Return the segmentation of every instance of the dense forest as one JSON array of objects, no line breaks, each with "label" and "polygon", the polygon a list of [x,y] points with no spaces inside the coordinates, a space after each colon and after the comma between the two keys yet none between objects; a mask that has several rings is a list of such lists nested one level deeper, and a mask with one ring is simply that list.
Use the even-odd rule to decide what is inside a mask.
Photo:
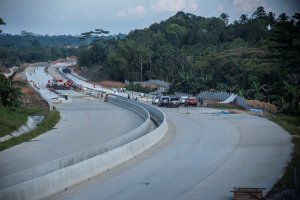
[{"label": "dense forest", "polygon": [[274,12],[266,13],[264,7],[258,7],[251,16],[241,15],[239,19],[229,23],[229,16],[224,12],[218,17],[206,18],[187,13],[180,12],[166,20],[159,23],[154,23],[148,28],[132,31],[123,39],[99,40],[89,45],[80,47],[79,60],[80,66],[89,68],[93,73],[94,79],[110,79],[122,81],[126,80],[133,81],[141,81],[151,79],[159,79],[172,83],[171,92],[178,91],[195,94],[203,90],[219,90],[233,92],[250,99],[255,99],[272,103],[276,105],[283,111],[299,115],[300,89],[300,47],[300,14],[297,13],[290,17],[283,13],[276,17]]},{"label": "dense forest", "polygon": [[187,13],[180,12],[166,20],[153,24],[148,28],[132,31],[126,36],[103,36],[95,38],[92,31],[86,33],[85,38],[72,36],[43,36],[24,31],[19,35],[0,34],[0,66],[10,67],[25,62],[32,62],[52,60],[72,55],[77,55],[80,66],[88,69],[91,73],[94,80],[100,80],[107,79],[121,81],[142,81],[150,79],[159,79],[172,83],[170,92],[182,92],[196,94],[203,90],[219,90],[236,93],[247,98],[273,103],[282,111],[292,114],[300,114],[300,24],[300,14],[296,13],[292,16],[288,16],[284,13],[277,16],[272,12],[266,13],[264,7],[258,7],[251,16],[242,14],[238,19],[229,24],[229,16],[224,12],[218,17],[207,18]]},{"label": "dense forest", "polygon": [[101,36],[96,35],[86,38],[81,37],[83,36],[61,35],[55,35],[51,36],[47,35],[41,35],[35,34],[31,32],[21,31],[20,35],[13,35],[4,33],[0,34],[0,66],[11,67],[26,62],[37,62],[42,61],[55,60],[59,58],[64,58],[68,56],[77,55],[79,51],[79,46],[85,46],[90,44],[95,41],[100,40],[104,40],[118,38],[125,38],[124,34],[112,35],[107,36],[99,35]]},{"label": "dense forest", "polygon": [[19,35],[14,35],[8,34],[2,33],[4,34],[0,34],[0,45],[3,46],[9,46],[26,47],[33,43],[33,42],[37,42],[43,47],[60,47],[69,46],[78,47],[80,44],[78,37],[70,35],[56,35],[52,36],[46,35],[40,35],[25,31],[21,31]]},{"label": "dense forest", "polygon": [[78,47],[80,44],[78,37],[72,36],[60,35],[62,36],[47,36],[37,35],[30,32],[22,31],[20,35],[12,35],[4,33],[0,34],[0,66],[11,67],[15,65],[20,65],[21,63],[28,62],[26,63],[35,62],[52,60],[78,54]]}]

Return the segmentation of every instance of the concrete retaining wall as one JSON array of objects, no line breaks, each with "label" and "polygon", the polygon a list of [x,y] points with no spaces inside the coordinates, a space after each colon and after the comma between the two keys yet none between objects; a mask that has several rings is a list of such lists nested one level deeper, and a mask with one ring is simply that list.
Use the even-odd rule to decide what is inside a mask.
[{"label": "concrete retaining wall", "polygon": [[150,105],[142,103],[138,101],[119,96],[115,96],[119,99],[122,99],[124,101],[130,102],[137,105],[144,107],[150,114],[151,119],[155,122],[158,127],[161,123],[163,123],[165,119],[165,117],[164,113]]},{"label": "concrete retaining wall", "polygon": [[[11,175],[0,180],[0,199],[39,199],[44,198],[61,191],[68,187],[86,180],[99,174],[130,159],[151,147],[164,137],[167,132],[168,128],[165,116],[161,111],[153,107],[129,101],[116,97],[111,97],[109,101],[129,108],[130,109],[144,116],[145,121],[141,126],[125,135],[115,139],[106,143],[77,154],[71,155],[65,158],[47,163],[43,165]],[[155,119],[159,121],[159,126],[151,132],[147,133],[150,122],[149,113],[151,113]],[[142,108],[146,106],[146,110]]]},{"label": "concrete retaining wall", "polygon": [[28,116],[28,118],[27,123],[23,125],[16,131],[14,131],[9,134],[2,137],[0,137],[0,143],[4,142],[11,139],[11,138],[16,137],[17,137],[26,133],[36,128],[39,123],[43,121],[44,117],[45,116]]}]

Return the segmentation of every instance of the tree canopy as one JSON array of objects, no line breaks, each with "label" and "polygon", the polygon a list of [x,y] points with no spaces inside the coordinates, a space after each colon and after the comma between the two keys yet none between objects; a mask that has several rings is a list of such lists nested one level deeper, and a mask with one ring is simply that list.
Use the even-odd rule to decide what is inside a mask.
[{"label": "tree canopy", "polygon": [[21,92],[20,88],[14,87],[14,83],[13,79],[16,73],[16,72],[11,75],[12,76],[6,77],[1,71],[0,74],[0,106],[3,106],[11,109],[15,109],[22,105],[21,98],[23,94]]},{"label": "tree canopy", "polygon": [[[6,24],[0,16],[0,25],[5,25]],[[0,28],[0,33],[2,33],[2,30]]]},{"label": "tree canopy", "polygon": [[[97,29],[82,34],[81,38],[72,36],[42,36],[24,31],[19,35],[0,34],[0,66],[11,66],[24,62],[32,62],[50,60],[77,54],[79,66],[91,69],[93,79],[97,80],[106,79],[121,81],[127,80],[131,82],[152,79],[158,79],[172,83],[170,92],[183,92],[195,94],[203,90],[221,90],[229,92],[234,92],[247,98],[270,102],[277,105],[282,111],[300,115],[300,86],[299,82],[300,78],[300,14],[296,13],[292,16],[288,16],[284,13],[277,15],[272,12],[267,13],[263,7],[258,7],[251,16],[244,14],[230,24],[228,14],[222,13],[217,17],[203,17],[188,13],[179,12],[165,21],[153,24],[147,28],[131,31],[128,35],[110,36],[96,36],[109,33],[101,29]],[[71,48],[78,45],[80,48]],[[0,24],[4,24],[2,18]]]},{"label": "tree canopy", "polygon": [[264,7],[258,7],[250,18],[244,14],[238,19],[229,24],[228,14],[223,13],[218,17],[211,17],[207,18],[183,12],[179,12],[165,21],[153,24],[148,28],[131,31],[125,38],[117,39],[99,40],[87,46],[82,46],[79,56],[79,64],[100,72],[92,78],[99,79],[107,79],[137,81],[151,79],[160,79],[172,83],[171,92],[178,91],[196,94],[202,90],[214,89],[237,93],[243,96],[273,103],[277,105],[283,110],[299,114],[299,79],[300,75],[299,48],[300,41],[299,32],[299,13],[290,17],[283,13],[276,18],[273,12],[266,13]]}]

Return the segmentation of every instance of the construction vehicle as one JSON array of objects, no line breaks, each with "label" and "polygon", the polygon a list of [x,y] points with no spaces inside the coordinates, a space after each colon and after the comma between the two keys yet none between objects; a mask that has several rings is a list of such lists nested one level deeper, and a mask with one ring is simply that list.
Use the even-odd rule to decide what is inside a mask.
[{"label": "construction vehicle", "polygon": [[47,86],[48,88],[52,89],[65,90],[69,90],[71,87],[73,83],[71,80],[64,81],[63,79],[52,79],[52,81],[49,80]]}]

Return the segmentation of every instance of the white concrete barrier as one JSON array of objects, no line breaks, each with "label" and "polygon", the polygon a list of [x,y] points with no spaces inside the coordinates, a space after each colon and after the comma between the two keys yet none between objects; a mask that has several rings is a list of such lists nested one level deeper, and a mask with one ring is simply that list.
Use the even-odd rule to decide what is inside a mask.
[{"label": "white concrete barrier", "polygon": [[[129,100],[125,98],[111,97],[108,101],[127,107],[144,116],[145,121],[141,126],[125,135],[103,144],[73,155],[68,156],[62,159],[56,160],[31,169],[19,172],[3,178],[0,181],[0,199],[6,200],[15,199],[41,199],[62,191],[75,184],[82,182],[124,162],[145,151],[155,144],[167,134],[168,127],[164,113],[153,107]],[[152,117],[159,126],[148,134],[150,119],[149,113],[151,113]]]},{"label": "white concrete barrier", "polygon": [[250,114],[255,115],[262,116],[263,114],[263,110],[259,109],[249,109],[250,113]]},{"label": "white concrete barrier", "polygon": [[[29,84],[30,85],[32,89],[34,89],[49,106],[50,111],[53,110],[53,106],[52,99],[59,98],[59,95],[56,94],[46,88],[47,81],[48,79],[48,75],[45,73],[44,68],[45,67],[37,67],[33,69],[35,71],[31,73],[29,68],[26,68],[26,70],[25,74]],[[34,82],[35,80],[35,84]]]}]

